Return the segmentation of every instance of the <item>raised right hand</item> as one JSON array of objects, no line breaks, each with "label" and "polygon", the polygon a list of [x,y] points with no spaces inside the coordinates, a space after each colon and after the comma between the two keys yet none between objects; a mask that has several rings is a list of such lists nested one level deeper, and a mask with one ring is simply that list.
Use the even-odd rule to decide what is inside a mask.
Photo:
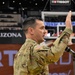
[{"label": "raised right hand", "polygon": [[66,22],[65,20],[66,28],[71,29],[72,29],[72,24],[71,19],[72,13],[73,12],[69,11],[66,17]]}]

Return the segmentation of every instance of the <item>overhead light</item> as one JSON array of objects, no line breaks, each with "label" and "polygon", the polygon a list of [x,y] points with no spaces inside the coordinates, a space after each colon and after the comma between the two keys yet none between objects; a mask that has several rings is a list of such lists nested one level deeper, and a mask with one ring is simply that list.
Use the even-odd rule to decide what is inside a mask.
[{"label": "overhead light", "polygon": [[37,3],[34,4],[37,5]]},{"label": "overhead light", "polygon": [[23,7],[22,10],[25,10]]},{"label": "overhead light", "polygon": [[5,4],[5,2],[2,2],[2,4]]},{"label": "overhead light", "polygon": [[15,3],[15,1],[12,2]]}]

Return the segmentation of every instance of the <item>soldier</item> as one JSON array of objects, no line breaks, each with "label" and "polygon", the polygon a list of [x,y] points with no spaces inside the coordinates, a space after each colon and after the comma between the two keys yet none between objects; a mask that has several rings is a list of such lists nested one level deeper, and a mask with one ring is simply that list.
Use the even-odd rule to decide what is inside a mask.
[{"label": "soldier", "polygon": [[28,18],[24,21],[23,25],[23,29],[26,37],[26,41],[25,42],[22,46],[19,51],[15,56],[14,61],[14,75],[49,75],[49,72],[48,65],[51,63],[57,62],[61,56],[62,56],[64,52],[66,47],[67,47],[69,40],[70,36],[72,32],[71,16],[71,12],[70,10],[66,18],[65,25],[66,23],[66,27],[65,29],[59,37],[53,42],[52,46],[48,47],[50,46],[44,45],[40,45],[40,43],[44,41],[44,37],[46,32],[44,23],[42,22],[44,21],[34,18]]}]

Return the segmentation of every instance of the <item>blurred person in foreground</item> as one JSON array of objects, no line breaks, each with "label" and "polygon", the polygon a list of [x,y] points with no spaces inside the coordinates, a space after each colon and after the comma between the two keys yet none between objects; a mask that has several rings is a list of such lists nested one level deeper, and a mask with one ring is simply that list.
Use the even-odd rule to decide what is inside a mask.
[{"label": "blurred person in foreground", "polygon": [[28,18],[24,21],[23,25],[23,29],[26,37],[25,43],[22,46],[18,52],[15,56],[14,61],[14,75],[49,75],[49,70],[48,65],[51,63],[57,62],[61,56],[62,56],[65,51],[65,49],[67,46],[69,42],[70,35],[72,34],[72,30],[71,17],[71,12],[70,10],[68,14],[67,14],[65,23],[66,27],[60,36],[53,42],[52,46],[46,45],[40,45],[40,42],[41,44],[44,40],[45,32],[46,34],[45,26],[42,20],[37,19],[33,18]]}]

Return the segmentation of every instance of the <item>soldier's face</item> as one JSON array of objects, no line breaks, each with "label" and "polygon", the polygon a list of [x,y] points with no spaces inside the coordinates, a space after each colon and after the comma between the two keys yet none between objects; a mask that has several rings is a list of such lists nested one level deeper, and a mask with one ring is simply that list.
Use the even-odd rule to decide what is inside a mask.
[{"label": "soldier's face", "polygon": [[44,41],[45,32],[46,32],[44,23],[42,22],[44,21],[36,20],[36,27],[34,29],[34,36],[38,43],[40,43]]}]

